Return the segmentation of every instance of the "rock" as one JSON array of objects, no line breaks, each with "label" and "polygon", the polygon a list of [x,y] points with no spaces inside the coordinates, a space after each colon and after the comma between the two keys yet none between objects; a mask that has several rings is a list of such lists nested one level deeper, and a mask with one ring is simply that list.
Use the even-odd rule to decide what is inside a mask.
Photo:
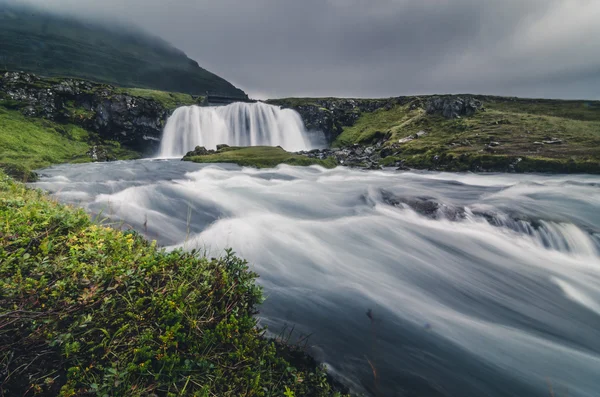
[{"label": "rock", "polygon": [[428,100],[426,107],[426,112],[429,114],[440,114],[449,119],[455,119],[464,116],[472,116],[477,111],[483,109],[483,104],[478,100],[471,97],[453,96],[447,96],[441,97],[437,96]]},{"label": "rock", "polygon": [[216,146],[216,150],[219,151],[220,151],[225,148],[229,148],[230,146],[226,144],[220,144]]},{"label": "rock", "polygon": [[500,146],[500,143],[498,142],[493,141],[489,143],[490,148],[491,147],[495,147]]},{"label": "rock", "polygon": [[427,134],[428,133],[424,131],[420,131],[416,133],[416,138],[420,138],[426,136]]},{"label": "rock", "polygon": [[[211,154],[211,151],[207,150],[205,147],[201,146],[196,146],[194,150],[189,152],[185,155],[185,157],[198,156],[202,156],[206,155]],[[212,151],[213,153],[215,152],[213,151]]]},{"label": "rock", "polygon": [[[0,77],[0,94],[4,93],[8,98],[22,103],[21,112],[27,117],[40,117],[59,122],[76,124],[90,131],[95,132],[103,139],[116,141],[138,151],[152,152],[158,149],[164,124],[169,113],[161,104],[153,100],[123,94],[112,86],[73,79],[42,79],[32,74],[19,72],[8,72]],[[75,107],[79,113],[72,113]]]},{"label": "rock", "polygon": [[307,129],[313,131],[322,131],[328,143],[332,143],[342,132],[344,127],[353,126],[363,113],[370,112],[380,109],[390,110],[398,103],[403,103],[403,98],[393,98],[380,100],[364,99],[316,99],[313,104],[299,105],[284,99],[280,100],[271,100],[266,102],[274,105],[278,105],[284,108],[291,108],[299,113]]},{"label": "rock", "polygon": [[562,140],[558,139],[553,139],[551,140],[547,140],[543,141],[543,144],[551,145],[562,144],[563,142]]}]

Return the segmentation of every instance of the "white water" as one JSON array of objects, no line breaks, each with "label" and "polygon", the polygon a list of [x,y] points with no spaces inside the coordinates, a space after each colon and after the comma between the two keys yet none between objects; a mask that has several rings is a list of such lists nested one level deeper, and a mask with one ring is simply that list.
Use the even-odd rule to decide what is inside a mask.
[{"label": "white water", "polygon": [[[543,397],[554,396],[597,397],[600,389],[600,177],[592,176],[489,175],[364,171],[341,168],[331,170],[284,166],[265,170],[174,161],[139,161],[58,166],[41,172],[42,178],[37,186],[54,192],[60,200],[85,206],[88,211],[122,221],[167,246],[205,249],[218,256],[225,247],[232,247],[258,271],[267,299],[260,309],[261,321],[277,334],[286,324],[294,326],[299,338],[310,333],[311,354],[332,366],[355,390],[371,396],[452,397]],[[378,369],[378,383],[374,382],[370,362]],[[371,308],[373,321],[365,313]]]},{"label": "white water", "polygon": [[280,146],[289,151],[309,150],[319,145],[306,130],[299,114],[292,109],[285,109],[258,102],[260,103],[234,103],[228,106],[214,107],[204,107],[192,106],[178,108],[168,120],[164,130],[159,157],[167,158],[180,157],[197,146],[203,146],[209,149],[215,149],[218,144],[227,144],[231,146]]}]

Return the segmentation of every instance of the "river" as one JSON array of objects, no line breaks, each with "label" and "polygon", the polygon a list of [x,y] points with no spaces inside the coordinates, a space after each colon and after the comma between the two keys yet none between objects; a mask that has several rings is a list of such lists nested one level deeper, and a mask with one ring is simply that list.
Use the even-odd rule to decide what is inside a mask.
[{"label": "river", "polygon": [[290,342],[299,342],[357,392],[377,396],[600,396],[600,177],[583,175],[560,176],[376,171],[281,166],[275,169],[259,170],[228,165],[203,165],[171,160],[142,160],[138,161],[55,166],[41,171],[41,179],[35,186],[47,190],[64,202],[80,205],[100,219],[108,218],[122,228],[133,228],[167,247],[199,248],[211,255],[219,255],[229,246],[251,263],[268,298],[260,309],[260,320],[274,335],[291,333]]}]

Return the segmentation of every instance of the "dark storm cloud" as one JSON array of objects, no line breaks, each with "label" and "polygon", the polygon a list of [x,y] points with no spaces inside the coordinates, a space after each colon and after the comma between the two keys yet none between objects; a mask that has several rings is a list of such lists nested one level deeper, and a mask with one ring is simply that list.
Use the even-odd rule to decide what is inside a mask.
[{"label": "dark storm cloud", "polygon": [[594,0],[292,0],[105,0],[101,2],[77,0],[20,0],[46,8],[106,20],[117,20],[136,25],[171,42],[208,69],[226,78],[255,96],[387,96],[423,93],[470,92],[507,95],[576,98],[600,98],[600,1]]}]

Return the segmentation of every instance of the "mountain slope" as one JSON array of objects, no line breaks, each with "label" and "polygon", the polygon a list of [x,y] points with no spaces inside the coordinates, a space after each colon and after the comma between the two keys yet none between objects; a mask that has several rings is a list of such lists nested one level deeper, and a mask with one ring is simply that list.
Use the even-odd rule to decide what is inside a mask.
[{"label": "mountain slope", "polygon": [[182,52],[163,41],[140,32],[125,28],[106,27],[95,23],[81,21],[36,10],[7,4],[0,0],[0,69],[26,71],[45,76],[76,77],[127,87],[145,88],[201,95],[210,92],[238,96],[246,94],[222,78],[202,68]]}]

